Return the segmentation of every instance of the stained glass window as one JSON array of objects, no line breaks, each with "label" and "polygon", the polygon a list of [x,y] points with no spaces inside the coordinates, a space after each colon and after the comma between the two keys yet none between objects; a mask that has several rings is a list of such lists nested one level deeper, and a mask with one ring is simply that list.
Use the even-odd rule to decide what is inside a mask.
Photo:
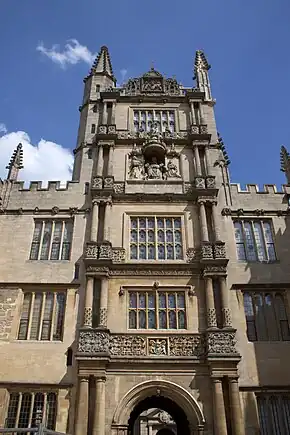
[{"label": "stained glass window", "polygon": [[182,260],[183,258],[182,240],[181,221],[181,217],[130,217],[130,260]]},{"label": "stained glass window", "polygon": [[163,291],[139,291],[141,292],[129,291],[129,329],[186,329],[186,317],[185,296],[185,292]]},{"label": "stained glass window", "polygon": [[253,262],[276,261],[276,256],[271,223],[268,221],[260,220],[248,221],[242,220],[234,222],[236,246],[238,260]]}]

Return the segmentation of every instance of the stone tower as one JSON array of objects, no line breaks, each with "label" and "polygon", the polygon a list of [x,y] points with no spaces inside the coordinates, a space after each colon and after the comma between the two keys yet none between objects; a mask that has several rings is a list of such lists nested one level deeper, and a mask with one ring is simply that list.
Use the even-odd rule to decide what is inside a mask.
[{"label": "stone tower", "polygon": [[202,51],[197,51],[194,61],[194,85],[189,87],[180,86],[175,78],[167,78],[154,68],[120,86],[116,85],[108,48],[102,47],[84,84],[84,96],[80,110],[80,121],[72,180],[63,188],[58,181],[51,181],[44,187],[41,182],[31,182],[28,188],[19,180],[23,151],[19,144],[11,158],[7,180],[0,180],[0,222],[1,238],[0,277],[0,426],[14,433],[16,428],[35,427],[41,413],[43,423],[49,430],[76,435],[227,435],[290,433],[289,321],[290,317],[289,218],[290,188],[289,152],[283,146],[281,150],[281,168],[286,174],[287,184],[280,190],[268,183],[261,192],[256,185],[248,185],[244,191],[238,184],[230,184],[229,168],[230,162],[223,139],[217,132],[207,58]]}]

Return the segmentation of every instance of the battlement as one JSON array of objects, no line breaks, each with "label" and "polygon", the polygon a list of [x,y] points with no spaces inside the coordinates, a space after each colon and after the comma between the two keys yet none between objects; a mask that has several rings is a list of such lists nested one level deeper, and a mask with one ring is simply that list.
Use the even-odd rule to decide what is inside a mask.
[{"label": "battlement", "polygon": [[12,191],[22,191],[26,192],[31,191],[42,191],[40,192],[49,191],[63,191],[72,190],[76,184],[79,184],[79,181],[68,181],[64,184],[63,182],[59,181],[50,181],[46,182],[42,181],[30,181],[29,186],[25,186],[25,182],[23,181],[17,181],[12,183]]},{"label": "battlement", "polygon": [[263,185],[263,189],[260,189],[259,185],[255,184],[246,184],[245,189],[242,189],[240,183],[232,183],[230,184],[231,192],[234,194],[260,194],[258,195],[265,194],[274,194],[281,195],[290,194],[290,185],[288,184],[283,184],[280,189],[274,184],[267,184]]}]

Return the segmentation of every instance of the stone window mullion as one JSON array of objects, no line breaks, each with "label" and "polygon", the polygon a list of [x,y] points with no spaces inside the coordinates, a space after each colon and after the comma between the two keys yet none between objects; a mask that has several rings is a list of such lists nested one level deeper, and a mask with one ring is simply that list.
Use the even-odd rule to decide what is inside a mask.
[{"label": "stone window mullion", "polygon": [[42,296],[42,301],[40,315],[39,323],[38,340],[41,340],[43,325],[43,320],[45,307],[46,299],[46,293],[43,293]]},{"label": "stone window mullion", "polygon": [[55,222],[54,220],[52,221],[51,234],[49,246],[48,255],[48,260],[50,260],[51,256],[52,247],[54,235],[55,226]]},{"label": "stone window mullion", "polygon": [[42,225],[41,234],[39,247],[37,259],[40,260],[41,252],[43,243],[44,233],[45,225],[45,221],[42,221]]},{"label": "stone window mullion", "polygon": [[18,427],[20,415],[22,403],[22,394],[20,391],[19,396],[19,397],[17,409],[15,421],[15,427]]},{"label": "stone window mullion", "polygon": [[58,260],[62,259],[63,246],[64,240],[65,227],[66,223],[65,221],[62,221],[62,226],[61,235],[60,246],[58,259],[60,259]]},{"label": "stone window mullion", "polygon": [[54,329],[56,328],[54,328],[56,317],[56,310],[57,294],[55,291],[53,294],[53,306],[51,320],[50,338],[50,341],[53,341]]},{"label": "stone window mullion", "polygon": [[29,317],[27,331],[27,340],[31,339],[30,338],[31,329],[33,317],[34,308],[35,296],[35,292],[32,292],[31,295],[31,300],[29,308]]},{"label": "stone window mullion", "polygon": [[265,235],[264,222],[262,219],[260,222],[261,231],[263,240],[264,248],[266,259],[268,261],[270,260],[268,251],[267,246],[266,236]]},{"label": "stone window mullion", "polygon": [[34,406],[35,398],[35,394],[33,391],[31,394],[32,398],[31,396],[31,403],[29,416],[29,420],[28,427],[32,427],[32,421]]}]

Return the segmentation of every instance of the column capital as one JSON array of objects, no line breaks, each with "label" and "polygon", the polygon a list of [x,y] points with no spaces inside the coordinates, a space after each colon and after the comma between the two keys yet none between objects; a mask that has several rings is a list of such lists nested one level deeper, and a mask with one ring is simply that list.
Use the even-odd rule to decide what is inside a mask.
[{"label": "column capital", "polygon": [[229,383],[234,384],[238,384],[239,380],[239,377],[237,376],[235,377],[229,377],[228,379]]},{"label": "column capital", "polygon": [[88,383],[89,381],[89,376],[79,375],[78,376],[79,382],[84,383]]},{"label": "column capital", "polygon": [[96,383],[105,383],[106,381],[106,376],[104,375],[99,375],[98,374],[94,375],[94,376]]},{"label": "column capital", "polygon": [[212,377],[211,376],[212,382],[216,384],[217,383],[221,383],[222,382],[222,378],[221,377],[213,376]]}]

